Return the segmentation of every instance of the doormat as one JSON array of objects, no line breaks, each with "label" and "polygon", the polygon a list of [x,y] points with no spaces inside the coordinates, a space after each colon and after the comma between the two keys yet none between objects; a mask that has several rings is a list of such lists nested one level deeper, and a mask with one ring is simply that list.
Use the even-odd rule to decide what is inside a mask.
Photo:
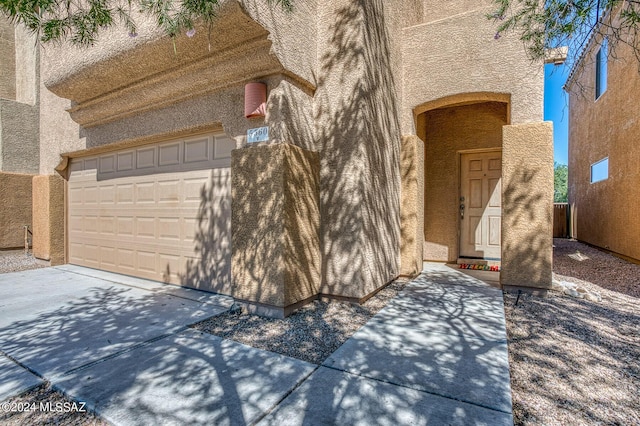
[{"label": "doormat", "polygon": [[487,271],[500,272],[500,266],[479,265],[475,264],[460,264],[459,267],[460,269],[481,270]]}]

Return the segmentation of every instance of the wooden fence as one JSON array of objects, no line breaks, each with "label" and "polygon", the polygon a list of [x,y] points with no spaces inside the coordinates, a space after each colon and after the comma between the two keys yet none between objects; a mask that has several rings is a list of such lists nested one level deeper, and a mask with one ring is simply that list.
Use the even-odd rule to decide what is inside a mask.
[{"label": "wooden fence", "polygon": [[554,203],[553,231],[553,238],[569,238],[569,205],[566,203]]}]

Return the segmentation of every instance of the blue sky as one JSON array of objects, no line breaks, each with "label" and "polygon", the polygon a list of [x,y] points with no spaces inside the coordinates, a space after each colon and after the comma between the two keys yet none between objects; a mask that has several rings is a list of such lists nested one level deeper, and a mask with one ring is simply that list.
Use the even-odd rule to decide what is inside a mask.
[{"label": "blue sky", "polygon": [[544,119],[548,121],[553,121],[554,125],[554,159],[559,163],[564,164],[568,164],[568,98],[562,88],[571,69],[564,64],[556,66],[552,64],[545,64],[544,112]]}]

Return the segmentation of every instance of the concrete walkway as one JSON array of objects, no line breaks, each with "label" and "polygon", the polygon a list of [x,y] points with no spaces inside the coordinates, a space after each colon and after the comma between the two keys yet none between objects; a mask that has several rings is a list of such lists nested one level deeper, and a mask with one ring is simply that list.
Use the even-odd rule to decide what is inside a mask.
[{"label": "concrete walkway", "polygon": [[[199,292],[71,266],[0,275],[0,307],[3,313],[0,325],[0,349],[12,359],[0,358],[0,399],[15,393],[21,380],[29,387],[43,378],[72,397],[86,403],[115,425],[172,424],[270,424],[274,425],[333,424],[485,424],[489,425],[512,424],[508,364],[502,292],[447,266],[433,264],[320,366],[257,349],[185,328],[189,324],[225,309],[229,300]],[[25,286],[35,292],[40,284],[40,293],[31,305],[12,293]],[[15,377],[12,388],[2,394],[3,377]],[[20,314],[20,306],[34,306]],[[35,375],[17,365],[14,360],[31,370]],[[46,307],[50,299],[55,307]]]},{"label": "concrete walkway", "polygon": [[474,424],[513,425],[503,300],[501,291],[445,265],[429,263],[421,276],[412,282],[393,300],[333,354],[325,362],[314,374],[264,419],[264,424],[281,425],[326,424],[376,424],[403,425],[407,424],[464,425]]}]

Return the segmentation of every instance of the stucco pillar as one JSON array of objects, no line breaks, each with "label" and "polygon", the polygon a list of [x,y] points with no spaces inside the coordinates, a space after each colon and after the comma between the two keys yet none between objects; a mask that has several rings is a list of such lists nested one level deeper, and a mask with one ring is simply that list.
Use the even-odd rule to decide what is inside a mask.
[{"label": "stucco pillar", "polygon": [[401,203],[400,207],[401,229],[401,264],[400,275],[415,276],[422,270],[423,261],[424,217],[424,145],[421,139],[415,135],[403,136],[401,150]]},{"label": "stucco pillar", "polygon": [[232,296],[245,304],[251,311],[265,316],[284,317],[294,309],[317,296],[320,287],[321,267],[319,193],[319,154],[288,144],[279,143],[246,147],[232,151],[232,257],[231,264]]},{"label": "stucco pillar", "polygon": [[61,177],[53,175],[41,175],[33,177],[33,253],[36,258],[50,261],[52,266],[65,263],[64,221],[65,217],[64,200],[64,181]]},{"label": "stucco pillar", "polygon": [[551,122],[540,122],[525,124],[503,126],[502,225],[502,258],[501,283],[505,288],[524,287],[549,289],[552,282],[553,182],[553,131]]}]

